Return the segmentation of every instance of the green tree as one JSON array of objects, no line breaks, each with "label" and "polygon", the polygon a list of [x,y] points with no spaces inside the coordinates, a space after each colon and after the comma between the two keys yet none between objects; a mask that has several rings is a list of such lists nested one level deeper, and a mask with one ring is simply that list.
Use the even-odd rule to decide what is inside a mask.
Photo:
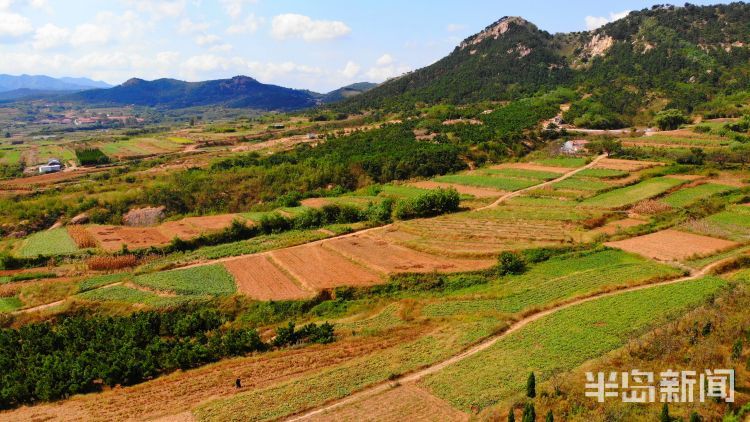
[{"label": "green tree", "polygon": [[546,416],[545,422],[554,422],[554,416],[552,410],[549,410]]},{"label": "green tree", "polygon": [[515,422],[515,419],[514,410],[515,409],[511,408],[508,415],[508,422]]},{"label": "green tree", "polygon": [[511,274],[515,274],[514,275],[523,273],[526,269],[526,264],[522,257],[515,253],[506,251],[501,254],[498,259],[498,275],[502,276]]},{"label": "green tree", "polygon": [[7,130],[4,134],[5,139],[6,138],[10,138],[11,137],[11,133],[8,131]]},{"label": "green tree", "polygon": [[535,398],[536,396],[536,384],[535,375],[532,371],[528,377],[527,384],[527,388],[526,386],[527,392],[527,397],[531,398]]},{"label": "green tree", "polygon": [[670,422],[673,420],[672,419],[669,412],[669,408],[667,403],[664,403],[661,413],[660,418],[660,422]]},{"label": "green tree", "polygon": [[738,339],[734,344],[732,350],[732,359],[735,360],[739,360],[741,357],[743,349],[743,343],[742,339]]},{"label": "green tree", "polygon": [[692,412],[690,416],[690,422],[702,422],[703,419],[702,418],[697,412]]},{"label": "green tree", "polygon": [[669,109],[658,112],[654,119],[654,123],[662,130],[674,130],[678,128],[684,124],[689,123],[689,118],[680,111],[676,109]]},{"label": "green tree", "polygon": [[522,422],[535,422],[536,420],[536,416],[535,409],[533,403],[527,403],[525,406],[522,419]]}]

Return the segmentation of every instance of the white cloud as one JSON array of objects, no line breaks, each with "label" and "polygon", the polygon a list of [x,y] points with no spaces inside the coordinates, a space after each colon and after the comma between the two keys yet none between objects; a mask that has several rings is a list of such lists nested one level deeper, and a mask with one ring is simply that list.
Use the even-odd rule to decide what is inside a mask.
[{"label": "white cloud", "polygon": [[586,28],[589,30],[594,30],[606,24],[623,18],[627,16],[630,12],[630,10],[626,10],[621,12],[610,12],[609,17],[605,17],[587,16],[585,18]]},{"label": "white cloud", "polygon": [[349,34],[352,30],[344,22],[338,21],[334,21],[314,20],[307,16],[298,14],[284,14],[273,17],[271,33],[276,39],[283,40],[293,38],[301,38],[306,41],[310,42],[335,39]]},{"label": "white cloud", "polygon": [[206,22],[194,22],[190,19],[186,17],[179,22],[178,28],[178,32],[182,34],[187,34],[199,32],[203,32],[209,29],[211,25]]},{"label": "white cloud", "polygon": [[52,8],[48,0],[29,0],[28,3],[32,8],[39,10],[41,10],[47,13],[51,13],[52,12]]},{"label": "white cloud", "polygon": [[[4,12],[0,12],[0,37],[20,37],[33,31],[33,27],[31,21],[27,18],[19,14]],[[5,7],[10,5],[9,1]]]},{"label": "white cloud", "polygon": [[34,49],[43,50],[57,47],[67,43],[69,40],[71,33],[69,29],[57,26],[53,24],[47,24],[36,29],[34,37],[33,45]]},{"label": "white cloud", "polygon": [[264,19],[260,17],[256,17],[254,14],[250,14],[240,23],[230,25],[226,31],[228,34],[237,35],[251,33],[255,33],[264,22]]},{"label": "white cloud", "polygon": [[376,65],[381,66],[385,66],[390,65],[394,63],[394,58],[389,54],[385,54],[383,55],[377,59],[376,64]]},{"label": "white cloud", "polygon": [[70,38],[70,41],[73,46],[77,47],[85,45],[101,45],[109,42],[111,35],[109,28],[103,25],[89,23],[77,25]]},{"label": "white cloud", "polygon": [[200,46],[208,46],[216,44],[221,42],[221,37],[213,34],[203,34],[205,35],[200,35],[195,38],[196,44]]},{"label": "white cloud", "polygon": [[465,30],[465,25],[464,25],[452,23],[446,26],[446,30],[449,32],[455,32],[462,31],[464,28]]},{"label": "white cloud", "polygon": [[354,78],[359,72],[361,70],[361,66],[356,63],[352,61],[348,61],[345,66],[340,72],[345,78],[350,79]]},{"label": "white cloud", "polygon": [[210,51],[215,52],[228,52],[232,50],[233,50],[233,45],[232,45],[228,43],[223,43],[221,44],[216,44],[211,46]]},{"label": "white cloud", "polygon": [[150,14],[155,19],[159,20],[165,18],[176,18],[182,16],[186,9],[186,0],[123,0],[128,6],[133,7],[138,11]]},{"label": "white cloud", "polygon": [[220,0],[223,6],[225,11],[232,19],[236,19],[240,17],[243,11],[245,4],[253,4],[257,3],[257,0]]}]

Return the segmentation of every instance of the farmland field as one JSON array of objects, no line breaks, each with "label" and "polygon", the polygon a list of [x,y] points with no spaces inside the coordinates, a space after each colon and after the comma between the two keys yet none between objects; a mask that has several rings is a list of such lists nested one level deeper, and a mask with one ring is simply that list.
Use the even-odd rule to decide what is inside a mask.
[{"label": "farmland field", "polygon": [[39,255],[57,255],[74,253],[79,250],[73,239],[69,235],[67,229],[63,228],[43,231],[35,233],[25,239],[22,244],[18,255],[25,257],[31,257]]},{"label": "farmland field", "polygon": [[596,196],[583,201],[583,205],[610,208],[619,208],[633,204],[637,202],[657,196],[672,188],[677,187],[687,181],[668,177],[658,177],[645,180],[635,185],[617,189]]},{"label": "farmland field", "polygon": [[725,210],[700,220],[687,222],[681,228],[692,232],[709,236],[718,237],[739,242],[750,240],[750,207],[743,205],[734,205],[729,207]]},{"label": "farmland field", "polygon": [[545,166],[573,168],[585,166],[590,159],[583,157],[584,158],[570,157],[556,157],[552,158],[537,160],[535,162]]},{"label": "farmland field", "polygon": [[189,295],[212,295],[219,296],[232,294],[237,290],[233,279],[230,273],[221,265],[208,265],[184,269],[160,272],[136,276],[133,280],[135,284],[161,291],[173,292],[178,294]]},{"label": "farmland field", "polygon": [[734,187],[717,184],[708,183],[679,190],[669,195],[662,199],[663,202],[673,207],[683,207],[688,206],[698,201],[714,195],[730,191],[734,189]]},{"label": "farmland field", "polygon": [[462,175],[450,175],[437,177],[434,180],[438,182],[451,183],[488,188],[492,188],[505,191],[515,191],[535,185],[539,183],[536,179],[521,179],[502,177],[485,176],[477,175],[464,174]]},{"label": "farmland field", "polygon": [[80,282],[78,288],[80,292],[84,292],[105,286],[111,284],[121,282],[131,277],[130,273],[114,273],[116,274],[101,275],[88,278]]},{"label": "farmland field", "polygon": [[659,260],[670,261],[681,261],[695,257],[711,255],[737,246],[735,242],[690,233],[676,230],[669,229],[633,238],[607,243],[606,245]]},{"label": "farmland field", "polygon": [[506,400],[521,392],[524,387],[529,371],[535,371],[538,381],[547,379],[555,373],[572,369],[586,361],[623,345],[633,336],[643,333],[648,328],[670,319],[686,309],[696,306],[727,284],[724,280],[710,277],[674,285],[666,285],[605,298],[571,307],[538,320],[500,340],[488,349],[425,378],[421,384],[438,397],[447,401],[457,409],[467,411],[478,408],[482,409]]},{"label": "farmland field", "polygon": [[0,297],[0,313],[7,312],[11,312],[21,308],[23,304],[20,299],[14,296],[10,297]]}]

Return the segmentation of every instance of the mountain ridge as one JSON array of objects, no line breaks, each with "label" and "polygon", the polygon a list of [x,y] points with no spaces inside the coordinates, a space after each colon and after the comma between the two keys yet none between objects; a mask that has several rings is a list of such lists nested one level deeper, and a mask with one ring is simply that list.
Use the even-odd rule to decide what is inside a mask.
[{"label": "mountain ridge", "polygon": [[20,90],[24,89],[38,91],[76,91],[90,89],[112,87],[109,84],[87,78],[76,78],[68,77],[56,78],[44,75],[30,75],[26,74],[18,75],[0,74],[0,92]]}]

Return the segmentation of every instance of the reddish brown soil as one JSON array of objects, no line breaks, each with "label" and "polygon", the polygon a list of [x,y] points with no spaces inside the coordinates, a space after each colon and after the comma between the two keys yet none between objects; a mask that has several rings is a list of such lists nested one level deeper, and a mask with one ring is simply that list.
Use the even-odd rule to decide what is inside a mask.
[{"label": "reddish brown soil", "polygon": [[488,188],[484,188],[455,184],[430,181],[422,181],[410,183],[410,185],[419,188],[426,189],[449,188],[453,188],[461,194],[471,195],[477,198],[498,197],[506,193],[505,191]]},{"label": "reddish brown soil", "polygon": [[86,228],[93,236],[101,247],[108,251],[113,251],[120,250],[123,244],[127,245],[129,249],[146,248],[152,246],[160,246],[168,244],[170,239],[162,234],[156,227],[146,227],[142,228],[136,227],[112,226],[90,226]]},{"label": "reddish brown soil", "polygon": [[470,416],[453,408],[447,403],[413,384],[408,384],[393,388],[377,395],[313,416],[306,420],[311,421],[392,421],[398,420],[403,421],[427,422],[432,421],[468,421]]},{"label": "reddish brown soil", "polygon": [[302,289],[287,275],[272,263],[267,255],[255,255],[224,262],[225,266],[235,279],[239,292],[259,300],[293,300],[311,297],[313,292]]},{"label": "reddish brown soil", "polygon": [[625,240],[607,243],[606,245],[642,255],[656,260],[667,261],[683,260],[696,256],[705,256],[737,246],[737,243],[720,239],[669,229],[654,233]]},{"label": "reddish brown soil", "polygon": [[492,260],[471,260],[455,259],[435,256],[392,244],[386,241],[363,234],[328,240],[323,245],[337,251],[343,255],[370,267],[388,274],[403,272],[430,272],[434,271],[447,272],[453,272],[474,270],[486,268],[491,265]]},{"label": "reddish brown soil", "polygon": [[311,291],[342,286],[357,286],[377,284],[384,281],[378,274],[352,262],[338,254],[326,249],[320,244],[312,244],[278,250],[271,252],[270,256]]}]

